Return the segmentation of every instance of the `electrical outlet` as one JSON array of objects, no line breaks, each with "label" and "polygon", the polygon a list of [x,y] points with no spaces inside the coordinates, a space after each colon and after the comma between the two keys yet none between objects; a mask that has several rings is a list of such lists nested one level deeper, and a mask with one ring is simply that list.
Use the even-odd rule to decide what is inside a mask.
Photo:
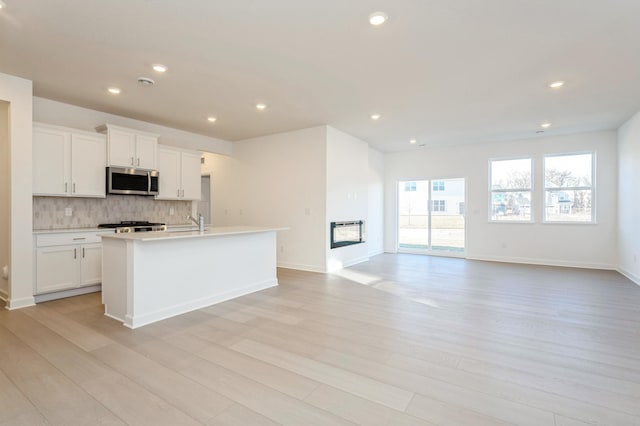
[{"label": "electrical outlet", "polygon": [[64,211],[65,216],[68,217],[72,216],[72,208],[70,207],[66,207]]},{"label": "electrical outlet", "polygon": [[169,215],[172,216],[175,214],[175,209],[172,207],[170,207],[169,210]]}]

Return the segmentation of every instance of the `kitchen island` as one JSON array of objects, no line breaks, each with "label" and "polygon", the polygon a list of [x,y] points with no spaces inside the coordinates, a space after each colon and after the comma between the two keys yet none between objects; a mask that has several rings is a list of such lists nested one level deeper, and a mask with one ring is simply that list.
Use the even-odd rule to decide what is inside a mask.
[{"label": "kitchen island", "polygon": [[127,327],[134,328],[277,285],[276,264],[276,232],[287,228],[243,227],[209,227],[205,231],[153,232],[122,234],[107,234],[102,236],[102,300],[105,306],[105,315],[120,321]]}]

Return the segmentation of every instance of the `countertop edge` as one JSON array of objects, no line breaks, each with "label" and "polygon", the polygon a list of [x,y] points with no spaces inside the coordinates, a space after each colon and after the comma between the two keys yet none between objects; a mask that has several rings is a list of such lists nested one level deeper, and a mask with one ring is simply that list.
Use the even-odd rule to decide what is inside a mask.
[{"label": "countertop edge", "polygon": [[291,229],[287,227],[213,227],[202,232],[196,231],[186,231],[168,232],[164,231],[156,232],[113,234],[104,235],[102,238],[143,242],[173,240],[180,239],[199,238],[216,237],[247,234],[269,232],[285,231]]}]

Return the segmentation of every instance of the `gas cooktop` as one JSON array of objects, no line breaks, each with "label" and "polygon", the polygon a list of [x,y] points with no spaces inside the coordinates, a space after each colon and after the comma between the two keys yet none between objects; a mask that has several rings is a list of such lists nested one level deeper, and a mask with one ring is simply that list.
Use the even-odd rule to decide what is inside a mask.
[{"label": "gas cooktop", "polygon": [[102,224],[98,225],[98,228],[104,228],[115,229],[115,233],[143,232],[156,231],[166,231],[166,224],[162,223],[154,223],[146,221],[122,221],[118,223]]}]

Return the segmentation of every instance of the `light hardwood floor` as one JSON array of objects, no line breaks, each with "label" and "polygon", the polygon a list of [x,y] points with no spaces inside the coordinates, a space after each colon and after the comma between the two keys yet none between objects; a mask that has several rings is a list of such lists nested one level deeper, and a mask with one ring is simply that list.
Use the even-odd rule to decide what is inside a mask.
[{"label": "light hardwood floor", "polygon": [[45,303],[18,311],[0,310],[0,425],[94,425],[98,424],[163,425],[210,424],[214,425],[333,424],[397,425],[640,425],[640,288],[615,272],[504,264],[422,256],[386,254],[331,275],[279,269],[280,286],[131,331],[104,315],[99,293]]}]

